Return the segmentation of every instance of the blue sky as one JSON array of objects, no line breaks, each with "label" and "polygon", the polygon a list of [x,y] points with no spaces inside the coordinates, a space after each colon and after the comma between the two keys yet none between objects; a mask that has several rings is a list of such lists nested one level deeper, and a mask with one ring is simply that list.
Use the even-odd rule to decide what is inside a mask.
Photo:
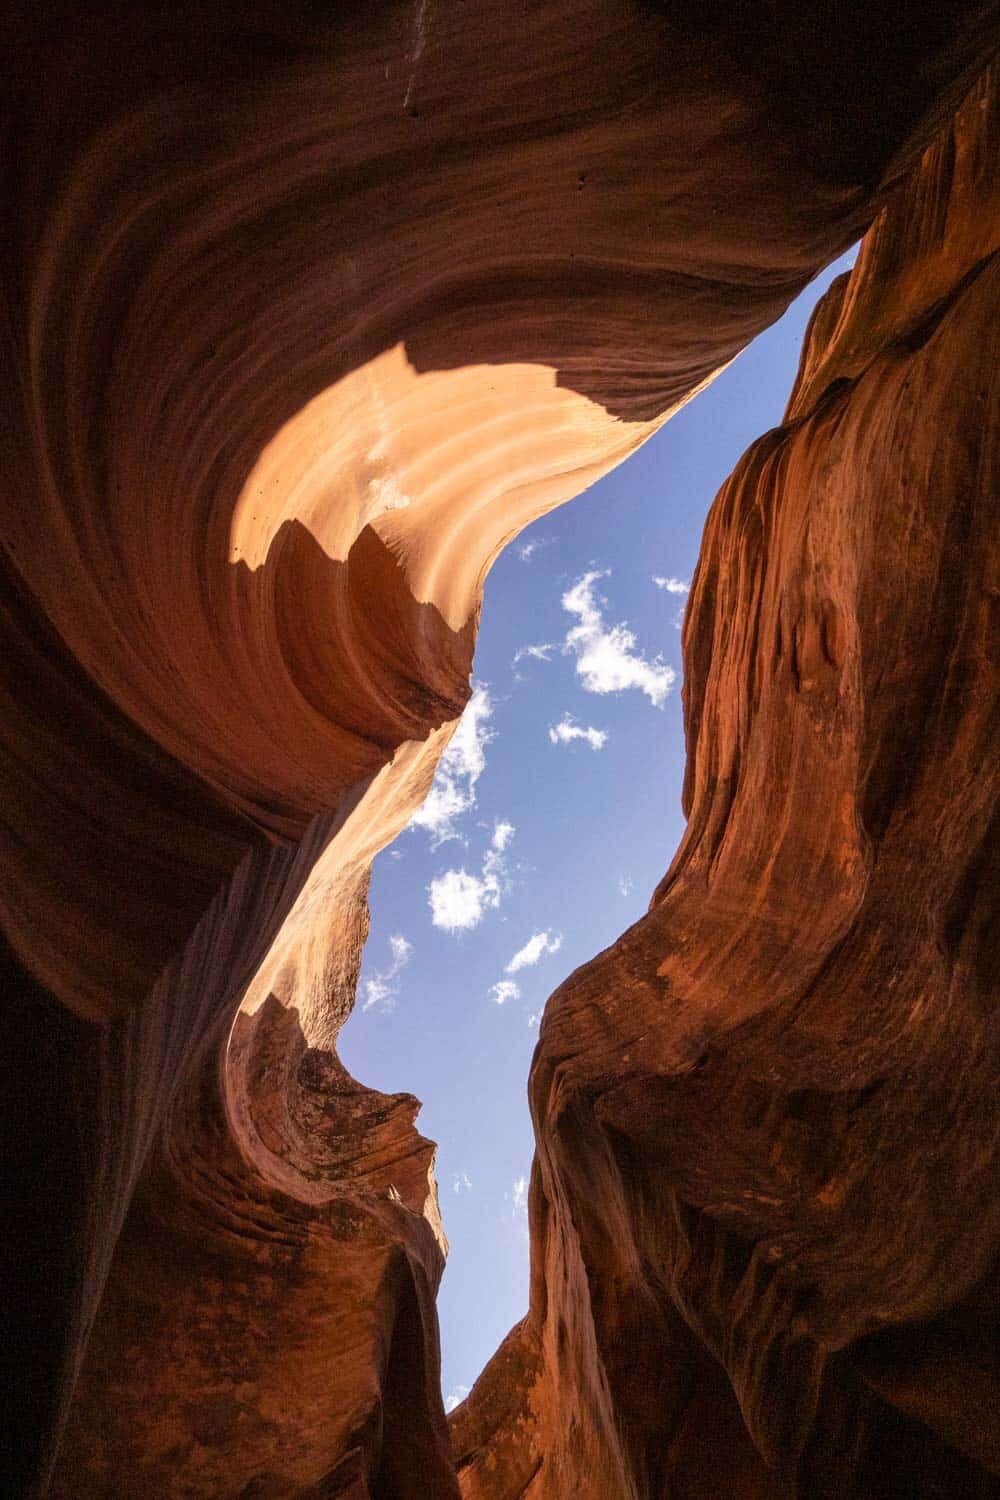
[{"label": "blue sky", "polygon": [[356,1008],[340,1037],[341,1056],[355,1078],[385,1092],[409,1091],[424,1101],[418,1129],[438,1143],[437,1178],[450,1255],[441,1290],[442,1386],[449,1405],[464,1394],[528,1302],[527,1186],[533,1147],[525,1088],[540,1015],[549,994],[572,970],[612,942],[642,914],[683,833],[680,799],[684,764],[679,626],[707,512],[718,489],[750,442],[781,421],[811,308],[833,278],[853,262],[853,251],[818,277],[781,320],[626,463],[579,498],[530,527],[498,560],[487,581],[474,673],[475,697],[444,759],[426,808],[375,865],[371,888],[372,921]]}]

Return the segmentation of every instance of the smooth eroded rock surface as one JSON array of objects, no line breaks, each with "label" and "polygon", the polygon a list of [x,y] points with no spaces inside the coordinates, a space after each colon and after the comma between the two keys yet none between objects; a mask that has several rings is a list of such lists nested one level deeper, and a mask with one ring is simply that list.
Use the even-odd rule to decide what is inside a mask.
[{"label": "smooth eroded rock surface", "polygon": [[[498,1402],[490,1368],[453,1421],[466,1495],[525,1495],[990,1496],[1000,1487],[998,1290],[997,797],[1000,566],[995,515],[1000,275],[996,165],[1000,129],[994,77],[984,77],[870,230],[853,273],[834,284],[816,312],[785,423],[753,445],[714,502],[685,623],[686,836],[644,919],[556,991],[543,1019],[530,1090],[539,1147],[531,1200],[534,1280],[530,1315],[513,1335],[531,1372]],[[497,1463],[517,1476],[496,1484]]]},{"label": "smooth eroded rock surface", "polygon": [[[12,1169],[8,1242],[10,1490],[64,1497],[641,1497],[991,1494],[996,1481],[995,888],[996,555],[990,530],[996,446],[996,264],[994,7],[961,3],[925,20],[903,5],[754,5],[730,12],[635,0],[421,0],[379,4],[41,9],[13,26],[6,55],[2,643],[4,1154]],[[553,996],[529,1084],[539,1144],[532,1186],[532,1305],[449,1425],[441,1407],[434,1298],[446,1248],[417,1100],[370,1091],[345,1074],[334,1047],[358,980],[370,862],[411,816],[466,700],[483,579],[503,544],[627,456],[870,224],[857,272],[817,312],[786,425],[754,446],[715,503],[686,623],[689,829],[647,917]]]}]

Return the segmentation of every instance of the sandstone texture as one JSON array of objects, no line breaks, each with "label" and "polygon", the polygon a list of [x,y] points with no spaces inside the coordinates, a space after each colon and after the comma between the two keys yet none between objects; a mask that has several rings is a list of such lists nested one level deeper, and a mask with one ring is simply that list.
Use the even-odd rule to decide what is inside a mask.
[{"label": "sandstone texture", "polygon": [[[634,0],[436,0],[291,5],[49,8],[11,26],[4,86],[2,613],[2,1132],[7,1171],[7,1482],[11,1495],[498,1500],[988,1496],[1000,1487],[997,931],[997,237],[996,7],[959,3],[925,19],[901,4],[708,7]],[[538,1145],[531,1190],[532,1303],[450,1423],[441,1409],[435,1293],[447,1249],[416,1099],[371,1092],[336,1057],[366,938],[368,867],[417,807],[466,699],[483,578],[506,541],[626,457],[864,231],[860,260],[817,309],[784,425],[752,447],[713,506],[685,625],[688,832],[644,919],[549,1000],[529,1084]]]},{"label": "sandstone texture", "polygon": [[533,1307],[453,1420],[464,1494],[695,1496],[986,1496],[1000,1491],[998,979],[998,622],[997,473],[1000,111],[990,75],[980,81],[867,234],[853,275],[839,279],[817,309],[784,424],[750,448],[710,513],[685,626],[688,831],[643,920],[555,992],[544,1017],[530,1087],[538,1145],[532,1195]]}]

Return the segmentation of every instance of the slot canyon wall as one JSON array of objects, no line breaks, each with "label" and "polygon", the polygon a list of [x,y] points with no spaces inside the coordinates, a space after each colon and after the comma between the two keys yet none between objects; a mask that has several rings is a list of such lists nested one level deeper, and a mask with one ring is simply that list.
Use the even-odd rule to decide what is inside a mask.
[{"label": "slot canyon wall", "polygon": [[[958,3],[927,17],[900,3],[719,6],[584,0],[117,7],[104,0],[85,16],[51,5],[12,26],[6,50],[2,600],[3,1070],[6,1481],[13,1495],[486,1500],[668,1500],[992,1496],[1000,1492],[997,936],[997,180],[996,6]],[[625,458],[863,232],[858,266],[818,306],[784,424],[755,443],[715,501],[684,627],[688,831],[644,918],[552,995],[532,1067],[531,1306],[449,1422],[441,1409],[434,1296],[447,1250],[416,1099],[366,1090],[337,1060],[366,932],[368,867],[417,807],[468,694],[479,598],[490,563],[520,529]]]}]

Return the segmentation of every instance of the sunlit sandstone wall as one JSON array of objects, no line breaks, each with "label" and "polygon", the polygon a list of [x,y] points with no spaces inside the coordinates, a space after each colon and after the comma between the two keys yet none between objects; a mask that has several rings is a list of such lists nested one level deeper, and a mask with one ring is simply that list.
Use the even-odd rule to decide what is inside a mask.
[{"label": "sunlit sandstone wall", "polygon": [[[511,8],[491,0],[413,4],[92,10],[82,22],[54,6],[12,32],[6,58],[4,291],[3,722],[5,1137],[13,1181],[9,1450],[14,1490],[45,1483],[69,1419],[52,1489],[61,1495],[457,1495],[440,1398],[433,1296],[444,1255],[428,1145],[412,1129],[417,1101],[373,1095],[344,1074],[332,1044],[354,997],[370,859],[408,819],[466,697],[481,579],[504,541],[620,460],[785,306],[816,268],[847,245],[902,182],[990,49],[992,7],[967,4],[925,23],[898,6],[758,6],[727,21],[678,6],[583,0]],[[570,1382],[551,1376],[545,1494],[575,1482],[559,1451],[610,1452],[640,1415],[603,1398],[581,1429]],[[594,1346],[595,1318],[577,1272],[570,1303],[577,1354]],[[643,1493],[641,1468],[619,1453],[598,1481]]]},{"label": "sunlit sandstone wall", "polygon": [[996,514],[1000,378],[1000,114],[995,73],[984,77],[867,234],[854,272],[837,280],[816,310],[784,423],[752,446],[715,500],[684,624],[687,832],[645,918],[559,988],[546,1008],[529,1086],[539,1148],[530,1199],[533,1269],[531,1308],[452,1421],[463,1495],[739,1497],[982,1497],[1000,1494],[1000,1050],[996,1014],[999,969],[1000,551]]}]

